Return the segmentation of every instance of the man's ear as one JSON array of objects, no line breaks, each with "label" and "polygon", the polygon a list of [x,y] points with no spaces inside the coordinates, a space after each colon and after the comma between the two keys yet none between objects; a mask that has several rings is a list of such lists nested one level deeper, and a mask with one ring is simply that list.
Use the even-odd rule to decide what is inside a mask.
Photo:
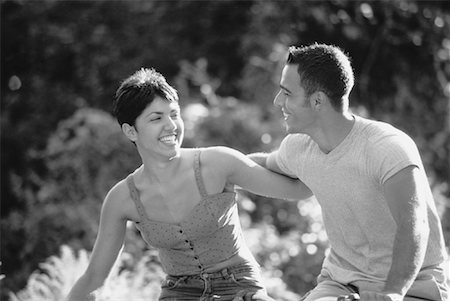
[{"label": "man's ear", "polygon": [[328,96],[323,92],[321,91],[317,91],[313,93],[310,98],[310,102],[311,106],[313,109],[318,111],[322,109],[325,105],[330,104]]},{"label": "man's ear", "polygon": [[137,132],[134,126],[131,126],[131,125],[127,123],[123,123],[121,127],[123,132],[127,138],[134,142],[137,140]]}]

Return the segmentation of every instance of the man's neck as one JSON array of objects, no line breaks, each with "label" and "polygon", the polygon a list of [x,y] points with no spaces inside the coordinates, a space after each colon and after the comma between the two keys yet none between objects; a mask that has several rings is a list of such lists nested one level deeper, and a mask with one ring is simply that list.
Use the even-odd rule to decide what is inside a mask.
[{"label": "man's neck", "polygon": [[350,132],[353,126],[354,122],[354,117],[350,113],[346,112],[344,113],[334,113],[323,117],[322,119],[318,120],[318,124],[315,130],[308,134],[318,145],[322,152],[327,153],[331,152],[334,149],[345,139]]}]

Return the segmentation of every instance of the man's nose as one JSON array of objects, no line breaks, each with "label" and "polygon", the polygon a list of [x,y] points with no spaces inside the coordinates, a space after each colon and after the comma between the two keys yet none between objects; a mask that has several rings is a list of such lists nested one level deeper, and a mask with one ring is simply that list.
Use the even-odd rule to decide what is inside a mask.
[{"label": "man's nose", "polygon": [[278,107],[282,107],[284,103],[284,99],[283,95],[280,90],[276,96],[275,97],[273,101],[274,106]]}]

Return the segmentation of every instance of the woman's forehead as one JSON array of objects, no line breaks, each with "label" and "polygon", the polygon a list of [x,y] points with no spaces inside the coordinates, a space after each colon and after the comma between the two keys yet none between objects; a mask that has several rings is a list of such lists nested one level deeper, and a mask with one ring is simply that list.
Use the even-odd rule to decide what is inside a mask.
[{"label": "woman's forehead", "polygon": [[166,111],[179,110],[180,108],[179,103],[175,101],[170,101],[162,98],[158,96],[156,96],[152,102],[146,109],[145,111]]}]

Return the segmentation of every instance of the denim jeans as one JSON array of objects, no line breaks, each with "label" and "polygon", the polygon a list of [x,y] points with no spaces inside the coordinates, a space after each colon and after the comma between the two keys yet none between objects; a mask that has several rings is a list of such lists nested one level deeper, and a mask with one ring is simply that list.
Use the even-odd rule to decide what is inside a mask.
[{"label": "denim jeans", "polygon": [[248,264],[242,264],[236,266],[224,269],[218,272],[208,273],[201,273],[200,275],[178,276],[167,276],[163,282],[161,294],[159,300],[164,301],[182,300],[183,301],[207,301],[211,300],[224,301],[231,301],[237,293],[243,290],[256,292],[257,291],[266,291],[261,282],[259,268]]}]

